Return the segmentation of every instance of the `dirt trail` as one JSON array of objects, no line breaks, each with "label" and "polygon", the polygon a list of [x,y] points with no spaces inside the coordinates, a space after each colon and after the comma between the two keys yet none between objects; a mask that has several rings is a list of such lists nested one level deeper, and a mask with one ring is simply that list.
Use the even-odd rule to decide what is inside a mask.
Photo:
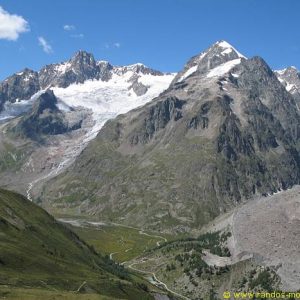
[{"label": "dirt trail", "polygon": [[151,275],[150,279],[146,277],[147,280],[152,284],[160,288],[162,288],[169,292],[175,296],[181,298],[179,299],[191,300],[191,299],[184,296],[168,288],[168,287],[165,283],[161,281],[157,278],[155,273],[138,269],[133,266],[142,262],[135,262],[128,265],[126,266],[129,268],[135,271],[140,273],[145,274]]}]

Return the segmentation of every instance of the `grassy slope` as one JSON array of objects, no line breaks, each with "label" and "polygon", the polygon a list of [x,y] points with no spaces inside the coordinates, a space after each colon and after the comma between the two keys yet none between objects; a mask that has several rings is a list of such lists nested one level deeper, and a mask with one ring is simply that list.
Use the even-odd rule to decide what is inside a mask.
[{"label": "grassy slope", "polygon": [[61,291],[47,290],[39,288],[34,289],[30,288],[13,288],[4,286],[0,286],[0,298],[15,300],[41,300],[39,299],[48,300],[111,300],[115,299],[108,296],[104,296],[97,294],[93,293],[93,294],[87,293],[89,294],[84,294],[78,293]]},{"label": "grassy slope", "polygon": [[109,225],[105,225],[98,228],[84,228],[72,227],[72,229],[80,238],[84,240],[89,244],[93,246],[97,251],[103,254],[108,255],[111,253],[115,253],[113,256],[114,260],[121,262],[127,261],[136,257],[140,255],[145,251],[150,249],[156,246],[158,241],[159,242],[165,241],[163,239],[140,234],[138,229],[131,228],[118,226]]},{"label": "grassy slope", "polygon": [[[76,291],[82,283],[86,282],[81,290],[92,293],[96,293],[116,299],[153,299],[150,295],[137,287],[138,283],[133,283],[128,273],[100,256],[82,241],[71,231],[57,222],[47,213],[23,197],[11,192],[0,190],[0,280],[1,290],[5,289],[4,285],[15,288],[22,288],[26,287],[47,289],[54,292]],[[11,295],[16,294],[20,291],[9,288]],[[25,299],[32,299],[27,295]],[[38,294],[45,292],[41,290]],[[123,276],[121,280],[119,275]]]}]

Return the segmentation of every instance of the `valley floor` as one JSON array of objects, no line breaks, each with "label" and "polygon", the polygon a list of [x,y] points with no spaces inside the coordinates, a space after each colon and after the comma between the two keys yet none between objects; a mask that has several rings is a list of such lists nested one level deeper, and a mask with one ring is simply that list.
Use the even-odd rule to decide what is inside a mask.
[{"label": "valley floor", "polygon": [[[233,288],[232,282],[238,283],[237,279],[254,270],[259,274],[267,268],[275,271],[280,278],[281,283],[280,288],[287,291],[300,290],[300,263],[299,256],[300,242],[298,238],[300,233],[300,186],[296,186],[289,190],[276,193],[267,197],[260,197],[250,201],[219,217],[202,229],[201,234],[216,232],[230,232],[225,245],[230,249],[230,256],[221,255],[202,249],[200,253],[201,258],[206,265],[215,270],[210,280],[219,285],[219,297],[224,289],[229,287]],[[192,272],[185,272],[174,258],[179,253],[183,253],[180,247],[186,248],[183,243],[173,254],[166,247],[176,241],[174,237],[119,224],[98,222],[81,218],[64,217],[58,220],[64,223],[68,224],[79,236],[98,251],[141,275],[151,283],[165,290],[178,299],[196,299],[192,290],[198,288],[198,284],[208,284],[207,278],[198,277]],[[20,299],[21,292],[23,299],[68,299],[77,299],[78,295],[73,293],[60,294],[53,291],[22,289],[14,289],[10,290],[3,285],[0,289],[0,296],[6,297],[7,294],[10,299]],[[103,299],[91,294],[79,299]],[[191,242],[183,237],[177,236],[178,241],[185,241],[186,245]],[[190,250],[187,254],[192,257],[197,251]],[[174,263],[176,267],[172,271]]]},{"label": "valley floor", "polygon": [[[231,285],[232,276],[238,277],[241,271],[248,270],[250,265],[260,268],[269,268],[275,271],[280,278],[281,283],[280,288],[289,291],[300,289],[300,263],[299,256],[300,242],[298,238],[300,233],[300,186],[296,186],[289,190],[276,193],[267,197],[260,197],[250,201],[219,217],[197,233],[205,234],[209,232],[230,232],[231,236],[227,240],[226,244],[230,251],[231,256],[220,256],[210,252],[210,250],[202,250],[202,259],[208,267],[220,269],[230,267],[234,275],[224,274],[216,280],[224,289]],[[141,275],[151,283],[167,291],[180,299],[195,299],[182,287],[186,286],[193,290],[193,285],[189,283],[188,276],[177,266],[177,271],[166,272],[166,267],[171,266],[172,258],[168,252],[160,251],[174,239],[184,240],[185,237],[173,237],[152,232],[146,232],[141,229],[114,223],[106,223],[89,220],[84,217],[80,218],[65,217],[58,220],[67,224],[84,240],[99,252],[122,264]],[[203,279],[195,277],[191,280],[194,282]],[[177,275],[180,280],[174,280]]]}]

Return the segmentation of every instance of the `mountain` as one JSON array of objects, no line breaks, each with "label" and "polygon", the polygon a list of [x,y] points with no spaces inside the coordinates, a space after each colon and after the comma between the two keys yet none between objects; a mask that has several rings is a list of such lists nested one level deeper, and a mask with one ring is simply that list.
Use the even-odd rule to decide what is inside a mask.
[{"label": "mountain", "polygon": [[276,71],[275,72],[279,80],[286,88],[296,99],[298,104],[299,104],[300,98],[300,74],[298,70],[294,67],[292,66],[285,69]]},{"label": "mountain", "polygon": [[202,226],[220,214],[248,199],[285,189],[299,183],[300,175],[299,139],[300,117],[294,97],[287,91],[264,60],[260,57],[246,58],[225,41],[219,41],[200,54],[192,58],[173,80],[168,88],[151,102],[105,123],[95,139],[91,141],[74,162],[66,171],[50,181],[45,187],[41,196],[48,208],[58,207],[66,209],[77,209],[82,213],[89,213],[103,220],[108,220],[158,230],[166,230],[179,232]]},{"label": "mountain", "polygon": [[32,194],[38,195],[38,191],[47,179],[58,174],[64,169],[69,166],[84,148],[97,134],[106,121],[130,110],[143,105],[150,101],[168,87],[176,74],[167,74],[151,69],[140,63],[127,66],[113,66],[109,63],[104,61],[96,61],[92,55],[84,51],[79,51],[72,58],[65,62],[45,66],[38,72],[28,70],[14,75],[0,83],[0,98],[2,104],[0,110],[0,185],[19,192],[31,198]]},{"label": "mountain", "polygon": [[42,288],[57,293],[68,291],[77,299],[76,292],[102,295],[108,297],[106,299],[153,299],[153,296],[143,290],[127,271],[122,267],[113,263],[110,259],[100,256],[89,246],[79,239],[77,235],[68,229],[43,210],[22,196],[0,189],[0,196],[0,274],[1,290],[4,284],[10,286],[10,290],[4,295],[7,297],[14,293],[14,289],[28,288],[35,289],[36,295],[42,297]]}]

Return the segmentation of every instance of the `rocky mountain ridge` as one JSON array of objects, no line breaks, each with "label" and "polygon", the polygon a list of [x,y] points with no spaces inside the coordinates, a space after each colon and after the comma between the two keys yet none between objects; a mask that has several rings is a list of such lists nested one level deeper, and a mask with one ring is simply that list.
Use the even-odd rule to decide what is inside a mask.
[{"label": "rocky mountain ridge", "polygon": [[296,99],[298,104],[299,104],[300,100],[300,72],[293,66],[292,66],[285,69],[275,71],[275,73],[280,82],[286,87],[287,91],[291,93],[295,98]]},{"label": "rocky mountain ridge", "polygon": [[151,69],[140,63],[127,66],[112,66],[108,61],[96,61],[91,53],[84,51],[78,51],[70,60],[60,63],[47,65],[37,72],[27,68],[22,71],[12,75],[0,83],[0,112],[4,107],[4,103],[9,102],[14,103],[23,100],[28,100],[36,93],[41,90],[45,90],[54,87],[65,88],[73,84],[81,84],[88,80],[109,81],[114,74],[123,75],[129,72],[132,73],[129,79],[131,83],[130,89],[132,88],[135,93],[140,96],[146,93],[148,89],[148,86],[138,81],[141,75],[141,74],[146,75],[161,76],[165,75],[164,73]]}]

